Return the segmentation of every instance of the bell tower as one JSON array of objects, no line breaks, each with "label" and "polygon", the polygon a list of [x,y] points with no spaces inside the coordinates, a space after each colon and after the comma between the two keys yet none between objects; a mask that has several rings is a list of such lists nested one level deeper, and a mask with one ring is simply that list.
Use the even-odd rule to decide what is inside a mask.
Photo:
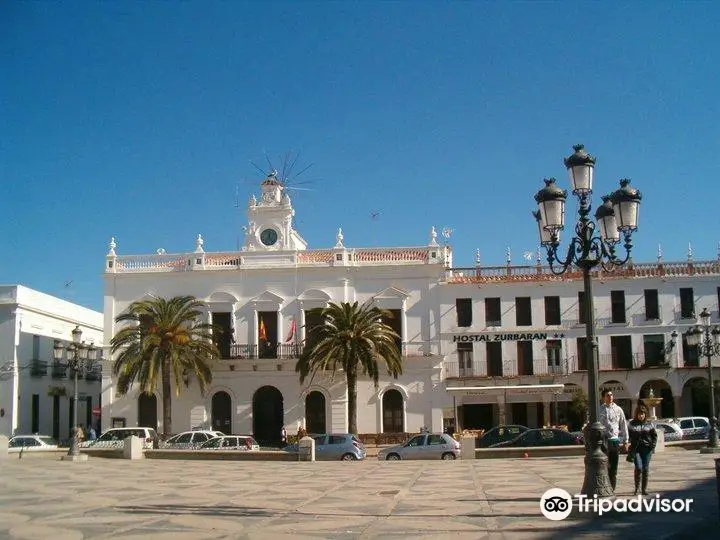
[{"label": "bell tower", "polygon": [[276,170],[272,169],[261,183],[261,198],[258,202],[254,195],[250,197],[248,208],[248,224],[245,228],[245,238],[244,251],[295,251],[307,249],[307,242],[292,228],[292,219],[295,213],[285,187],[284,182],[278,179]]}]

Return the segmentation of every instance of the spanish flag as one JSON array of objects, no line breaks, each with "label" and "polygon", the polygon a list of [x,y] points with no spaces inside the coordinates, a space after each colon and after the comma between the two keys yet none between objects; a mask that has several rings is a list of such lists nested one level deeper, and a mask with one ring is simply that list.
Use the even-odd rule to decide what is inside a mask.
[{"label": "spanish flag", "polygon": [[259,339],[263,341],[267,341],[267,337],[266,328],[263,320],[261,316],[259,324]]},{"label": "spanish flag", "polygon": [[284,343],[288,343],[292,341],[295,336],[296,330],[296,321],[293,317],[290,327],[288,335]]}]

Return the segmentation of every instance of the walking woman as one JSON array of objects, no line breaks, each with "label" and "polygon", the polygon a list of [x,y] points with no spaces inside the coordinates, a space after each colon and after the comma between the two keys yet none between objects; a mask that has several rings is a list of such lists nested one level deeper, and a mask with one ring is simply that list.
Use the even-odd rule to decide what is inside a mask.
[{"label": "walking woman", "polygon": [[647,417],[647,410],[645,406],[639,405],[635,410],[633,419],[629,424],[629,430],[630,448],[628,454],[628,461],[634,461],[634,483],[635,489],[634,494],[637,495],[641,485],[642,487],[642,494],[647,495],[647,487],[649,476],[649,464],[657,443],[657,433],[654,424]]}]

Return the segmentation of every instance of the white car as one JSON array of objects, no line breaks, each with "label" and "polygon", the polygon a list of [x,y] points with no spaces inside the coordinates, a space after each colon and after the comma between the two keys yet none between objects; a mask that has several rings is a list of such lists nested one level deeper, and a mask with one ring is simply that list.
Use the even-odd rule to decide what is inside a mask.
[{"label": "white car", "polygon": [[22,452],[52,451],[58,449],[57,441],[51,437],[40,435],[18,435],[10,438],[8,445],[8,452],[11,453],[24,451]]},{"label": "white car", "polygon": [[161,448],[172,449],[191,449],[198,448],[204,443],[213,438],[224,436],[224,433],[218,431],[200,430],[196,430],[194,431],[188,431],[180,433],[166,440],[161,446]]},{"label": "white car", "polygon": [[683,440],[684,437],[682,429],[675,422],[671,420],[672,421],[659,421],[655,422],[656,430],[664,432],[665,441],[668,442]]},{"label": "white car", "polygon": [[154,429],[145,427],[139,427],[129,428],[125,428],[112,428],[107,430],[97,439],[93,441],[85,441],[81,443],[80,447],[95,448],[122,449],[124,446],[124,442],[127,437],[134,436],[139,437],[143,442],[143,448],[148,449],[159,448],[159,437]]},{"label": "white car", "polygon": [[260,449],[259,445],[252,436],[223,435],[212,439],[201,445],[200,449],[205,450],[224,450],[247,451],[259,451]]}]

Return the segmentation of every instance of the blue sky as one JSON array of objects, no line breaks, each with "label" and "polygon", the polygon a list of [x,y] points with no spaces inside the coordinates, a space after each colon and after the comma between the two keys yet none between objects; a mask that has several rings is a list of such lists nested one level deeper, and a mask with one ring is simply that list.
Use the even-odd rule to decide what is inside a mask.
[{"label": "blue sky", "polygon": [[235,250],[249,194],[257,191],[262,177],[250,161],[264,167],[266,152],[277,165],[286,152],[300,152],[295,171],[313,165],[295,181],[314,191],[295,192],[296,227],[314,249],[331,247],[340,226],[349,247],[425,245],[431,226],[451,228],[455,266],[471,266],[478,247],[484,265],[504,264],[508,245],[515,264],[523,263],[523,252],[537,248],[537,230],[530,213],[544,177],[554,176],[567,187],[563,159],[579,141],[596,157],[596,198],[617,188],[619,178],[628,177],[644,193],[634,260],[653,261],[660,243],[666,260],[685,259],[690,241],[696,259],[715,259],[719,239],[720,41],[717,37],[720,2],[12,2],[0,4],[0,209],[2,213],[0,283],[20,283],[101,311],[103,264],[110,236],[116,236],[118,254],[191,251],[198,232],[203,235],[207,252]]}]

